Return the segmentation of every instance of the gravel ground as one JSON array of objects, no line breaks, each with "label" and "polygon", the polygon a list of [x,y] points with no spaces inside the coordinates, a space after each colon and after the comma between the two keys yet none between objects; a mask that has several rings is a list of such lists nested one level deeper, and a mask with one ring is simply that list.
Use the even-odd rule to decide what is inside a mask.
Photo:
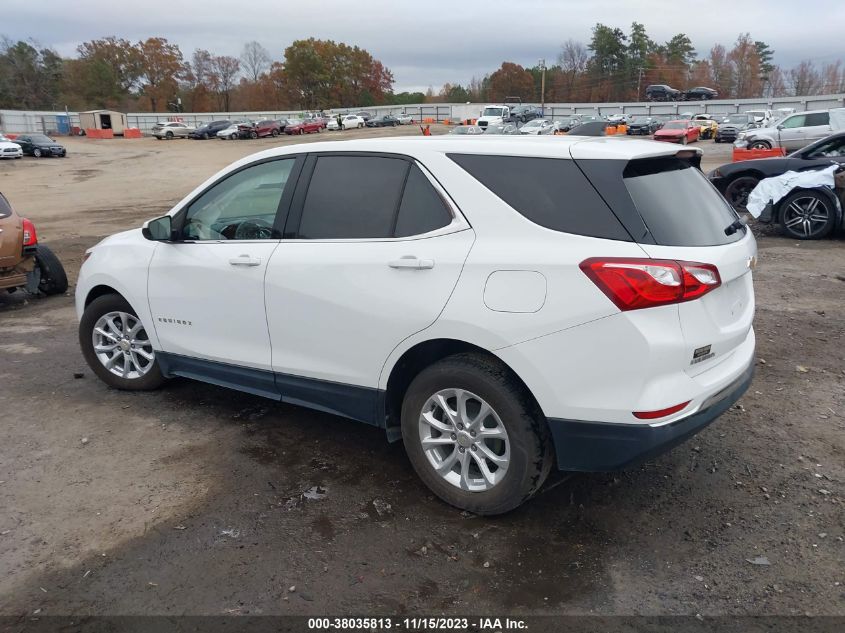
[{"label": "gravel ground", "polygon": [[[72,296],[30,300],[16,293],[0,300],[0,615],[205,614],[704,614],[845,615],[845,490],[845,346],[845,252],[841,238],[800,244],[758,228],[761,263],[756,274],[758,362],[754,384],[738,405],[686,444],[641,467],[623,473],[567,476],[554,473],[537,499],[507,516],[489,519],[465,514],[437,501],[416,478],[400,444],[387,445],[382,431],[334,417],[187,380],[174,380],[156,394],[109,391],[86,367],[78,348]],[[84,250],[104,236],[160,214],[211,173],[242,156],[274,144],[364,135],[418,133],[416,127],[257,141],[68,140],[69,158],[0,162],[0,189],[37,225],[40,239],[55,248],[74,282]],[[706,170],[729,160],[730,147],[703,141]]]}]

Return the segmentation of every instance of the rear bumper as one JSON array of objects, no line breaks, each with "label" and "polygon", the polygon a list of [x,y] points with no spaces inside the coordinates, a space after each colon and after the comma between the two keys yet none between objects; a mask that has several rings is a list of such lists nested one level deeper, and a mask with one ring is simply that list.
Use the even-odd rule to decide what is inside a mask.
[{"label": "rear bumper", "polygon": [[594,472],[620,470],[637,464],[664,453],[700,431],[712,422],[737,401],[747,390],[753,378],[754,364],[753,359],[743,373],[729,385],[710,398],[703,408],[690,416],[662,425],[639,425],[592,422],[576,420],[547,419],[555,447],[559,470]]}]

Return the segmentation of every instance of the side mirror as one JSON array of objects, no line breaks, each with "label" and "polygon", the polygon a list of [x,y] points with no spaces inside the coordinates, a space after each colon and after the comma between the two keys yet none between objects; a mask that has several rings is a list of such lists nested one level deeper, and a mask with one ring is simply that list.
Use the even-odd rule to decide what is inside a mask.
[{"label": "side mirror", "polygon": [[145,239],[153,241],[171,241],[173,237],[172,232],[172,218],[168,215],[146,221],[142,226],[142,234]]},{"label": "side mirror", "polygon": [[778,124],[777,129],[780,130],[784,129],[784,126],[783,125],[779,125]]}]

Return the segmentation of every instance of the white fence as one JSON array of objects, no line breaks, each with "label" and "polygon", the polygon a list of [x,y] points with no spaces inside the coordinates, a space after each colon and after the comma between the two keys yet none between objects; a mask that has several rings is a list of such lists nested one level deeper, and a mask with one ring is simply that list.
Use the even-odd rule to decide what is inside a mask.
[{"label": "white fence", "polygon": [[[724,114],[760,109],[793,108],[798,111],[827,109],[845,106],[845,94],[759,99],[672,102],[564,103],[545,104],[545,116],[551,118],[563,118],[575,113],[601,115],[619,113],[642,114],[679,114],[684,112]],[[331,114],[366,111],[376,116],[404,113],[411,114],[417,122],[428,118],[435,121],[472,119],[478,117],[485,104],[437,104],[431,103],[400,106],[378,106],[362,108],[348,108],[332,110]],[[78,112],[71,112],[67,117],[65,112],[0,110],[0,131],[12,133],[40,133],[53,134],[79,124]],[[127,122],[130,127],[137,127],[147,134],[157,121],[179,118],[192,126],[216,120],[297,118],[303,115],[303,111],[264,111],[260,112],[172,113],[127,113]]]}]

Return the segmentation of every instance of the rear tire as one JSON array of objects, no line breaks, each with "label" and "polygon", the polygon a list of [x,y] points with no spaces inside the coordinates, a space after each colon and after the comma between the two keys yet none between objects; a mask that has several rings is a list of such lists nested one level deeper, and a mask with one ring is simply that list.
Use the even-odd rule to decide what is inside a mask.
[{"label": "rear tire", "polygon": [[[94,348],[94,341],[95,327],[100,319],[112,313],[122,313],[130,316],[137,320],[137,314],[129,304],[122,296],[115,294],[109,294],[98,297],[86,307],[79,325],[79,339],[82,352],[85,359],[92,371],[104,382],[111,387],[124,390],[152,390],[157,388],[165,381],[154,353],[152,362],[143,375],[132,378],[121,377],[106,368]],[[143,325],[135,336],[148,341]],[[110,332],[115,339],[117,336]]]},{"label": "rear tire", "polygon": [[45,245],[39,244],[35,254],[36,264],[40,269],[40,276],[39,291],[46,295],[64,294],[68,288],[68,282],[65,270],[57,256]]},{"label": "rear tire", "polygon": [[[552,442],[545,419],[534,401],[508,369],[496,360],[479,354],[459,354],[444,359],[426,368],[414,378],[404,397],[401,418],[403,440],[410,460],[419,477],[439,498],[452,505],[481,515],[494,515],[511,511],[539,491],[553,464]],[[437,404],[439,395],[449,409],[449,413]],[[458,394],[467,401],[462,407],[457,404]],[[483,405],[489,406],[489,412],[482,416]],[[423,437],[431,443],[423,447]],[[434,464],[440,464],[441,474]]]},{"label": "rear tire", "polygon": [[780,229],[783,234],[793,239],[810,240],[822,239],[832,232],[836,219],[836,212],[832,201],[824,194],[811,190],[799,190],[786,197],[780,205]]}]

